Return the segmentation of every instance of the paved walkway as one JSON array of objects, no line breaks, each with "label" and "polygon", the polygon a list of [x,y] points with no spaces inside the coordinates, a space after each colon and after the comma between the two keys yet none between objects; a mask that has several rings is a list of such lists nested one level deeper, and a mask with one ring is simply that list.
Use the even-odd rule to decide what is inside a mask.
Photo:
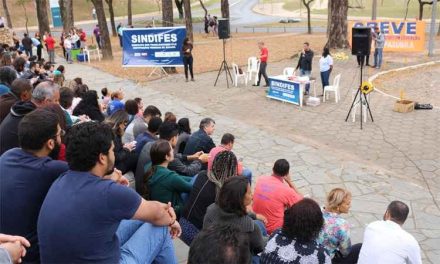
[{"label": "paved walkway", "polygon": [[[84,65],[75,64],[67,66],[67,78],[81,77],[92,88],[99,90],[104,86],[112,90],[123,88],[127,98],[142,97],[145,105],[155,104],[163,111],[172,111],[179,117],[189,117],[194,128],[202,117],[211,116],[217,121],[217,128],[214,138],[217,143],[224,132],[231,132],[237,137],[234,150],[239,157],[243,157],[245,165],[253,170],[256,176],[270,173],[273,162],[279,158],[287,158],[292,164],[292,178],[301,191],[323,204],[325,195],[332,188],[340,186],[348,188],[353,194],[352,210],[347,219],[353,225],[352,236],[353,243],[362,242],[364,226],[373,221],[382,218],[387,205],[391,201],[397,199],[405,201],[410,207],[410,215],[404,227],[416,237],[422,247],[424,263],[440,263],[440,211],[438,205],[440,201],[440,115],[438,111],[423,111],[401,114],[392,111],[393,100],[376,93],[371,95],[371,102],[375,123],[367,122],[363,130],[359,130],[359,123],[345,122],[345,117],[351,103],[351,93],[358,83],[358,70],[354,60],[336,62],[334,75],[342,73],[341,89],[343,98],[339,104],[325,103],[315,108],[307,107],[302,108],[265,99],[265,89],[252,87],[227,88],[223,74],[217,87],[212,87],[217,72],[206,73],[196,76],[196,82],[185,83],[182,76],[173,76],[141,86],[129,80],[125,80]],[[417,76],[417,82],[400,83],[397,78],[392,84],[409,89],[422,89],[424,83],[436,78],[438,84],[439,77],[427,72]],[[269,64],[269,74],[278,75],[284,67],[294,65],[295,60]],[[177,241],[179,258],[184,264],[188,248]],[[403,62],[386,58],[389,62],[385,67],[391,68],[403,66]],[[366,78],[377,70],[365,69]],[[418,100],[431,100],[428,95]]]}]

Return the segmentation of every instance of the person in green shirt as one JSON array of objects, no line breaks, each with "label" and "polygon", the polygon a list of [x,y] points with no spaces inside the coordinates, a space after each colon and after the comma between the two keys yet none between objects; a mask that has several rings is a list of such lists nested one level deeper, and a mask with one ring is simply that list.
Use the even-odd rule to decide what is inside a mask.
[{"label": "person in green shirt", "polygon": [[154,200],[166,203],[171,202],[172,206],[179,217],[184,204],[180,194],[185,193],[189,193],[192,188],[192,177],[183,176],[167,168],[169,163],[174,159],[173,149],[169,141],[163,140],[157,140],[152,146],[150,152],[152,166],[147,172],[145,177],[146,181],[143,185],[144,185],[141,195],[152,200]]}]

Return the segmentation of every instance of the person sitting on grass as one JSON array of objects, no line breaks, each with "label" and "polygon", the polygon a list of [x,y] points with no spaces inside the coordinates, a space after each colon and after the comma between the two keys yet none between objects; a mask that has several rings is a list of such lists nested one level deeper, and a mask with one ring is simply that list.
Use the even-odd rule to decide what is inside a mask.
[{"label": "person sitting on grass", "polygon": [[40,243],[41,263],[177,263],[173,244],[171,239],[180,235],[181,230],[174,211],[170,204],[165,204],[153,201],[146,201],[133,190],[127,187],[128,181],[122,175],[120,171],[114,168],[114,156],[113,131],[107,124],[92,122],[84,122],[72,127],[68,133],[66,143],[67,147],[66,156],[70,170],[61,176],[52,184],[41,208],[38,220],[38,235]]},{"label": "person sitting on grass", "polygon": [[282,228],[277,230],[271,235],[261,256],[260,263],[264,264],[279,263],[284,263],[288,264],[299,263],[332,264],[331,260],[324,247],[317,243],[316,240],[324,224],[323,216],[319,205],[313,200],[308,197],[303,199],[286,210],[284,217],[284,222]]},{"label": "person sitting on grass", "polygon": [[184,176],[180,175],[175,172],[168,169],[168,165],[174,158],[174,153],[171,144],[165,140],[158,140],[151,147],[150,153],[152,165],[145,175],[144,180],[144,187],[142,191],[143,197],[148,197],[149,199],[167,203],[171,202],[171,203],[176,213],[179,217],[183,206],[183,200],[181,196],[182,193],[189,193],[192,188],[191,177]]}]

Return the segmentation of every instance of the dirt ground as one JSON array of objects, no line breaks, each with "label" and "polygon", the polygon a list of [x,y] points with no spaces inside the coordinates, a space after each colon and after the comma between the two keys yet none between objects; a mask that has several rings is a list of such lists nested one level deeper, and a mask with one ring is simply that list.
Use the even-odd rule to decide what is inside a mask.
[{"label": "dirt ground", "polygon": [[[248,57],[253,56],[258,56],[259,51],[256,43],[260,40],[264,41],[269,49],[269,58],[271,62],[279,61],[290,58],[301,50],[304,42],[310,42],[312,47],[316,51],[321,51],[326,41],[325,34],[301,35],[293,34],[289,33],[285,34],[249,33],[241,33],[239,34],[232,34],[232,36],[226,43],[226,59],[229,64],[235,63],[239,65],[246,65]],[[196,34],[195,36],[193,53],[194,59],[194,73],[200,73],[213,71],[217,71],[223,59],[223,45],[221,40],[213,37],[206,37],[206,35]],[[121,66],[122,56],[122,51],[120,47],[118,38],[112,38],[112,43],[114,59],[111,61],[92,61],[92,66],[120,77],[137,81],[138,82],[143,82],[147,81],[147,77],[153,68],[124,68]],[[183,68],[177,68],[179,73],[183,72]]]}]

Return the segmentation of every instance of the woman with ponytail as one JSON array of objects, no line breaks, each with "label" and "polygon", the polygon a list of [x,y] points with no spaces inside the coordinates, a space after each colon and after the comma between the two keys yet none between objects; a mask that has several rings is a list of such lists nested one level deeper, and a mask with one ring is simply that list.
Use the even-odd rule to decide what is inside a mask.
[{"label": "woman with ponytail", "polygon": [[174,153],[169,141],[163,140],[157,140],[152,146],[150,152],[151,162],[152,166],[148,169],[144,178],[144,189],[141,194],[146,199],[158,201],[165,203],[171,202],[171,204],[175,211],[177,216],[179,217],[183,206],[183,201],[181,197],[181,193],[188,193],[191,191],[192,187],[191,181],[192,177],[183,176],[178,174],[175,172],[168,169],[168,165],[174,158]]}]

